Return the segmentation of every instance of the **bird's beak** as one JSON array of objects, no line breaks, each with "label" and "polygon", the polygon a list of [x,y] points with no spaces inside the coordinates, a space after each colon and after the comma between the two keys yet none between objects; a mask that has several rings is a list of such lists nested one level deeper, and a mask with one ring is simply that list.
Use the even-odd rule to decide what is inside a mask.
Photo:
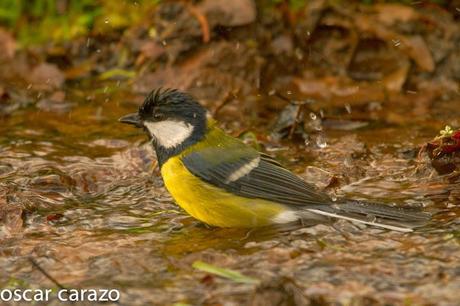
[{"label": "bird's beak", "polygon": [[127,124],[135,125],[134,126],[139,128],[143,127],[143,125],[138,113],[132,113],[119,118],[119,122]]}]

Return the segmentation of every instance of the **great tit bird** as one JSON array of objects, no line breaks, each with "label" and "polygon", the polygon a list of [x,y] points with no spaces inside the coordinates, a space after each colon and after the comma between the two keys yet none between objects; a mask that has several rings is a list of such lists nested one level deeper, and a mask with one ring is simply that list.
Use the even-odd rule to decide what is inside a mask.
[{"label": "great tit bird", "polygon": [[151,140],[154,147],[165,186],[179,206],[196,219],[213,226],[246,228],[288,223],[297,221],[310,222],[327,222],[337,219],[343,219],[407,233],[424,223],[430,218],[428,214],[408,208],[399,208],[386,205],[345,199],[333,201],[327,194],[318,190],[285,168],[270,156],[260,152],[224,132],[207,114],[206,110],[190,95],[176,90],[168,90],[156,89],[149,94],[137,112],[120,118],[120,122],[143,128]]}]

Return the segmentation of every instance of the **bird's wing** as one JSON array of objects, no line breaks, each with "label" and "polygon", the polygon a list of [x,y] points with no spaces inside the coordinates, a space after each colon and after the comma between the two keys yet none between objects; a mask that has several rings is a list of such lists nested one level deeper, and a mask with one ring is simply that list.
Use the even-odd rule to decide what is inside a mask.
[{"label": "bird's wing", "polygon": [[284,168],[276,161],[269,156],[258,152],[251,148],[244,146],[237,146],[235,147],[215,147],[198,150],[190,153],[182,157],[182,162],[191,173],[205,181],[215,186],[222,188],[239,196],[269,200],[288,205],[312,205],[310,206],[322,205],[331,203],[331,199],[325,194],[319,191],[313,186],[307,183],[288,170]]}]

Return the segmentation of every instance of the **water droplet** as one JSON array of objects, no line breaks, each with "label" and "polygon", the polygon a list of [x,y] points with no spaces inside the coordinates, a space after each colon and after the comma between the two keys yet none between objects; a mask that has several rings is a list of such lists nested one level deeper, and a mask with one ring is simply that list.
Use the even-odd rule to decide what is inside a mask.
[{"label": "water droplet", "polygon": [[298,60],[302,60],[304,57],[302,50],[300,48],[296,48],[295,50],[295,54]]},{"label": "water droplet", "polygon": [[167,44],[166,40],[162,40],[162,42],[161,42],[163,46],[166,46]]},{"label": "water droplet", "polygon": [[27,89],[28,90],[30,90],[32,88],[32,84],[28,84]]},{"label": "water droplet", "polygon": [[321,149],[323,149],[327,147],[327,143],[326,138],[322,135],[318,135],[316,139],[316,145]]},{"label": "water droplet", "polygon": [[96,114],[95,115],[96,119],[101,119],[102,115],[102,107],[98,107],[96,110]]},{"label": "water droplet", "polygon": [[110,23],[109,22],[109,19],[105,19],[104,22],[106,24]]},{"label": "water droplet", "polygon": [[380,103],[381,102],[373,101],[369,103],[368,107],[369,111],[378,111],[382,110],[383,107],[382,106]]},{"label": "water droplet", "polygon": [[101,53],[101,49],[97,49],[96,51],[97,53]]},{"label": "water droplet", "polygon": [[311,111],[309,115],[312,120],[316,120],[317,118],[316,114],[312,112]]},{"label": "water droplet", "polygon": [[324,118],[324,112],[321,108],[319,112],[321,118]]},{"label": "water droplet", "polygon": [[397,47],[401,45],[401,41],[397,39],[392,39],[392,41],[395,47],[396,46]]},{"label": "water droplet", "polygon": [[346,105],[345,103],[345,108],[348,114],[352,114],[350,113],[352,112],[351,105],[347,103]]},{"label": "water droplet", "polygon": [[310,139],[311,138],[307,137],[304,142],[305,144],[305,146],[309,146],[311,143]]},{"label": "water droplet", "polygon": [[353,164],[352,160],[350,156],[348,156],[344,159],[344,163],[343,161],[345,167],[352,167],[353,165]]},{"label": "water droplet", "polygon": [[292,91],[287,91],[286,93],[287,95],[291,95],[292,93]]}]

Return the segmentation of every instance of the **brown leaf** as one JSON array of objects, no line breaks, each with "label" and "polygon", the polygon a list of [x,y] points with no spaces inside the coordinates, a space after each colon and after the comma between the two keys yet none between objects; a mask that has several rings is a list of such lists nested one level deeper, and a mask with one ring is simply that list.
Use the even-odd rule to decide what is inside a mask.
[{"label": "brown leaf", "polygon": [[410,66],[410,62],[406,59],[406,61],[402,61],[399,63],[400,67],[398,69],[391,73],[385,76],[382,80],[383,83],[388,90],[391,91],[399,92],[406,81]]},{"label": "brown leaf", "polygon": [[156,59],[165,52],[165,51],[164,47],[153,41],[149,40],[142,42],[141,47],[140,45],[141,54],[146,58],[154,60]]},{"label": "brown leaf", "polygon": [[248,24],[254,22],[256,15],[256,8],[255,4],[253,0],[234,0],[230,1],[222,0],[205,0],[200,4],[199,9],[207,15],[209,19],[213,21],[212,25],[231,26],[240,26]]},{"label": "brown leaf", "polygon": [[300,91],[308,97],[322,101],[325,105],[332,106],[343,106],[345,102],[352,106],[357,105],[365,105],[370,101],[385,101],[385,94],[381,85],[377,83],[356,82],[347,78],[339,77],[333,77],[313,78],[305,77],[303,78],[295,78],[293,81]]},{"label": "brown leaf", "polygon": [[[247,93],[257,84],[259,77],[262,61],[257,51],[243,44],[235,48],[235,45],[227,42],[211,42],[206,48],[197,52],[179,65],[159,69],[153,73],[139,76],[134,85],[135,90],[139,92],[147,92],[156,87],[170,87],[188,91],[192,94],[208,107],[218,107],[233,97],[237,92]],[[239,115],[242,113],[240,108],[237,110]]]},{"label": "brown leaf", "polygon": [[56,102],[64,102],[66,96],[64,91],[57,91],[50,95],[49,99]]},{"label": "brown leaf", "polygon": [[421,70],[425,71],[430,72],[434,71],[435,65],[434,61],[430,52],[424,40],[421,36],[405,36],[400,38],[402,44],[401,46],[404,51],[414,60]]},{"label": "brown leaf", "polygon": [[23,222],[22,217],[22,207],[15,205],[8,205],[6,198],[6,192],[2,192],[0,195],[0,239],[4,238],[8,238],[17,233],[21,231]]},{"label": "brown leaf", "polygon": [[386,3],[382,4],[377,4],[373,7],[377,12],[379,21],[388,26],[390,26],[398,22],[407,22],[416,18],[418,15],[412,7],[405,5],[390,3]]},{"label": "brown leaf", "polygon": [[375,19],[369,16],[356,14],[356,18],[354,19],[355,25],[360,31],[366,33],[367,35],[371,35],[384,41],[388,44],[393,44],[395,48],[399,48],[411,58],[418,65],[421,70],[431,72],[434,70],[435,66],[432,56],[423,38],[417,35],[412,36],[404,35],[398,33],[377,22]]},{"label": "brown leaf", "polygon": [[0,50],[2,50],[0,53],[0,61],[5,60],[9,60],[13,58],[15,54],[16,47],[16,43],[12,35],[4,29],[0,28]]},{"label": "brown leaf", "polygon": [[63,84],[65,80],[65,77],[63,73],[56,65],[47,63],[42,63],[32,69],[31,75],[26,76],[26,80],[34,85],[37,89],[48,90],[55,88],[60,88]]},{"label": "brown leaf", "polygon": [[63,113],[70,111],[72,109],[71,108],[76,104],[65,101],[66,96],[64,91],[56,91],[49,96],[39,100],[36,106],[40,109],[46,111],[54,112]]}]

